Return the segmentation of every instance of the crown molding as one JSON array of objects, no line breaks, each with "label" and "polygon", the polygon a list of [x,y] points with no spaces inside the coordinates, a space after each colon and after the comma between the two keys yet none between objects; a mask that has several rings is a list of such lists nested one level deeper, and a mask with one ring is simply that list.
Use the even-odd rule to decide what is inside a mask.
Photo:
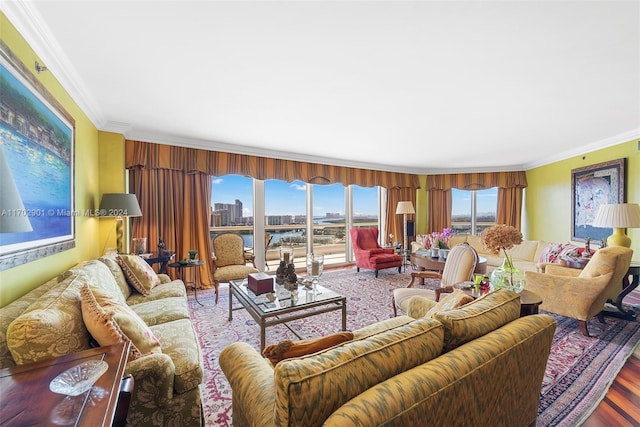
[{"label": "crown molding", "polygon": [[49,29],[46,23],[30,2],[20,0],[0,2],[1,10],[11,22],[47,68],[55,77],[97,129],[103,128],[106,121],[103,111],[96,103],[63,50]]}]

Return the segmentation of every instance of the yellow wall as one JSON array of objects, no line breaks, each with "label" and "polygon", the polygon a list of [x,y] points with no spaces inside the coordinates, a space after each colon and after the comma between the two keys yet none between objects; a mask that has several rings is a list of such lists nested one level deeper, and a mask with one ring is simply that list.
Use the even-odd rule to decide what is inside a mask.
[{"label": "yellow wall", "polygon": [[[527,219],[523,233],[528,240],[543,240],[557,242],[568,242],[571,238],[571,170],[577,168],[626,157],[626,202],[631,203],[640,203],[640,153],[637,139],[627,142],[533,169],[526,172],[528,185],[526,192],[526,202],[525,207]],[[628,229],[627,234],[631,239],[634,252],[633,260],[640,260],[640,229]]]},{"label": "yellow wall", "polygon": [[[82,260],[93,258],[98,255],[98,228],[99,220],[95,218],[77,216],[76,221],[76,244],[75,248],[0,272],[0,306],[3,306],[48,280]],[[60,103],[75,120],[75,209],[79,211],[96,209],[99,203],[98,148],[99,133],[96,128],[49,71],[38,74],[33,71],[34,75]],[[0,13],[0,36],[18,58],[32,70],[36,60],[41,61],[4,15]]]},{"label": "yellow wall", "polygon": [[[99,157],[98,162],[99,178],[99,192],[100,196],[105,193],[118,193],[127,192],[124,152],[124,136],[120,134],[105,132],[99,132]],[[99,222],[100,231],[99,236],[99,254],[103,254],[107,248],[116,248],[115,218],[101,218]],[[125,236],[127,235],[125,227]]]}]

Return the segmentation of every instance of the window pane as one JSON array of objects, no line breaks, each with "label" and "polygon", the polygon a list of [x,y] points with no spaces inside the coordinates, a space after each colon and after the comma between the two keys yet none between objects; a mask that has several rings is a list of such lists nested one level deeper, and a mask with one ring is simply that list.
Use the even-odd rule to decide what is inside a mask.
[{"label": "window pane", "polygon": [[313,221],[314,225],[313,232],[313,252],[317,254],[325,254],[325,265],[335,264],[344,262],[345,247],[346,239],[345,204],[345,187],[341,184],[332,184],[330,185],[313,185]]},{"label": "window pane", "polygon": [[494,187],[489,189],[476,191],[476,235],[480,235],[484,229],[496,224],[497,212],[497,188]]},{"label": "window pane", "polygon": [[272,238],[266,253],[267,266],[273,265],[277,267],[279,258],[279,249],[282,244],[294,246],[294,261],[298,267],[306,257],[306,183],[299,181],[287,182],[279,180],[265,180],[265,232],[271,234]]},{"label": "window pane", "polygon": [[244,176],[234,175],[226,175],[219,177],[212,177],[212,185],[211,196],[212,212],[210,222],[210,232],[211,240],[216,235],[222,232],[229,231],[235,231],[240,232],[243,236],[246,247],[253,247],[253,180]]},{"label": "window pane", "polygon": [[[472,199],[473,195],[471,191],[467,191],[456,189],[452,189],[452,227],[454,234],[458,235],[471,234],[472,204]],[[438,230],[430,230],[433,231],[440,231]]]}]

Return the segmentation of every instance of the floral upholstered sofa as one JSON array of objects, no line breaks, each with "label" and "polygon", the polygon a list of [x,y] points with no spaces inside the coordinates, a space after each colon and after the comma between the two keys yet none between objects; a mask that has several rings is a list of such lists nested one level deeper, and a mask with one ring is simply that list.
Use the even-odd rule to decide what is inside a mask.
[{"label": "floral upholstered sofa", "polygon": [[233,426],[375,426],[448,425],[473,426],[490,425],[521,426],[534,425],[537,417],[541,386],[556,324],[550,316],[543,314],[520,317],[520,296],[512,291],[501,289],[458,308],[438,312],[432,318],[403,316],[388,319],[352,332],[352,338],[325,349],[279,361],[275,365],[247,343],[239,342],[231,344],[222,350],[218,361],[232,388]]},{"label": "floral upholstered sofa", "polygon": [[203,363],[198,341],[191,323],[184,284],[179,280],[172,281],[167,275],[156,275],[140,257],[123,255],[120,259],[105,257],[84,262],[66,271],[13,302],[0,309],[0,367],[9,367],[76,352],[95,346],[112,344],[107,340],[130,340],[132,344],[125,373],[134,377],[134,388],[127,418],[128,425],[141,426],[163,426],[172,425],[197,426],[202,424],[202,407],[199,387],[203,377]]}]

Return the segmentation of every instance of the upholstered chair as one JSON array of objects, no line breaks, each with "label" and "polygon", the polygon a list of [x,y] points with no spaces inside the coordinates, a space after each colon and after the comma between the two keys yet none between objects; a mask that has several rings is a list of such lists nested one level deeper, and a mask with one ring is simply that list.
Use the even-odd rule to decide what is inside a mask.
[{"label": "upholstered chair", "polygon": [[583,270],[574,269],[555,265],[548,265],[543,273],[529,271],[525,272],[526,288],[542,297],[542,302],[540,309],[579,320],[580,329],[583,335],[589,336],[587,321],[596,316],[600,321],[604,322],[602,311],[607,300],[613,299],[621,291],[623,278],[627,272],[631,262],[633,251],[628,248],[614,246],[598,249]]},{"label": "upholstered chair", "polygon": [[451,287],[456,284],[471,280],[475,269],[479,259],[477,252],[467,242],[456,245],[452,247],[447,257],[442,273],[431,271],[422,271],[412,272],[412,280],[406,288],[399,288],[394,290],[392,300],[392,304],[394,316],[397,316],[397,309],[400,308],[406,313],[408,310],[409,300],[413,297],[418,296],[433,300],[435,295],[434,291],[423,289],[412,288],[415,278],[427,278],[440,280],[440,284],[441,288]]},{"label": "upholstered chair", "polygon": [[354,228],[350,229],[350,234],[356,262],[356,269],[358,273],[361,268],[375,270],[375,277],[378,277],[378,270],[397,267],[400,273],[402,266],[402,256],[395,253],[395,248],[384,248],[379,246],[378,241],[379,230],[373,226],[372,228]]},{"label": "upholstered chair", "polygon": [[217,235],[213,240],[213,277],[216,293],[216,304],[218,301],[219,291],[219,283],[246,278],[250,274],[259,271],[254,267],[246,264],[247,261],[245,257],[244,245],[244,241],[241,235],[237,233],[227,232]]}]

